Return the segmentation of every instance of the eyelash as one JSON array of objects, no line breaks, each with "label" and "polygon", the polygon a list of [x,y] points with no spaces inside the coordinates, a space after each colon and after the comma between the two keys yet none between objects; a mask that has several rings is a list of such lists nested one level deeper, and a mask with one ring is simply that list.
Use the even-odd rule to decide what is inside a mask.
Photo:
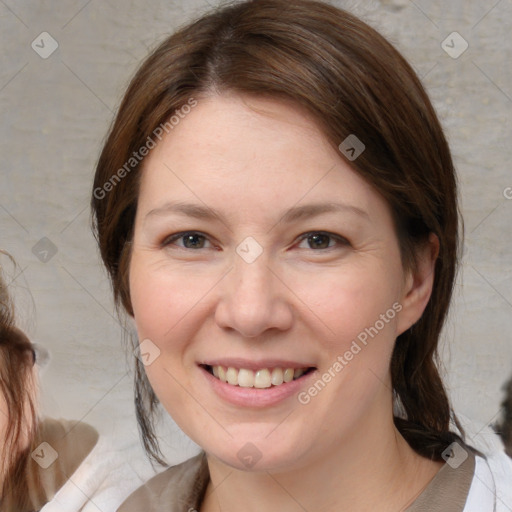
[{"label": "eyelash", "polygon": [[[345,238],[339,235],[333,233],[322,231],[311,231],[298,236],[298,242],[300,243],[305,240],[314,235],[319,235],[328,237],[335,240],[339,246],[351,246],[350,242]],[[208,236],[198,231],[187,231],[174,234],[164,239],[164,240],[161,244],[162,247],[166,247],[170,245],[175,241],[191,235],[198,235],[208,241]],[[327,248],[317,249],[317,250],[309,248],[315,252],[320,251],[332,250],[336,246],[328,246]],[[178,246],[180,249],[189,250],[194,250],[196,249]]]}]

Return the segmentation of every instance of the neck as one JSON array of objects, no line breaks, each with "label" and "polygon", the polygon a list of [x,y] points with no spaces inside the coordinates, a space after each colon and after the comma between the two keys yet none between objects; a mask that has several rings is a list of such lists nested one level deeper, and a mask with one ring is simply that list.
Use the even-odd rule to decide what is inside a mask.
[{"label": "neck", "polygon": [[[396,429],[390,413],[387,423],[375,422],[375,417],[369,418],[366,425],[358,425],[351,435],[338,440],[336,444],[314,458],[308,458],[301,466],[289,471],[246,472],[232,468],[212,456],[208,456],[210,479],[201,512],[239,512],[241,503],[247,512],[266,510],[279,510],[283,512],[294,512],[302,510],[314,510],[320,512],[347,510],[351,512],[367,512],[377,510],[381,512],[394,512],[407,508],[429,483],[443,464],[423,458],[415,453]],[[361,432],[369,433],[362,436]]]}]

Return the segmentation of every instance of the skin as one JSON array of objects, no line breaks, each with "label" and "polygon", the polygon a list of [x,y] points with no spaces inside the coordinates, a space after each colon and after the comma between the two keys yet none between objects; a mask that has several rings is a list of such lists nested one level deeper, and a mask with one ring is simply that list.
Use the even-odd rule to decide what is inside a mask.
[{"label": "skin", "polygon": [[[414,274],[403,269],[390,210],[383,198],[348,166],[304,110],[282,101],[224,94],[200,98],[198,105],[150,154],[144,164],[135,227],[130,272],[130,291],[139,340],[150,339],[161,353],[145,371],[163,406],[187,435],[206,451],[211,479],[201,511],[236,511],[243,502],[245,510],[318,511],[350,510],[354,512],[376,510],[397,512],[412,502],[442,466],[414,453],[393,425],[389,362],[396,337],[419,319],[429,299],[438,244],[434,235],[418,253],[418,267]],[[309,385],[329,369],[365,328],[371,326],[396,302],[402,310],[305,406],[293,396],[263,410],[231,405],[216,395],[196,364],[215,357],[276,358],[311,363],[317,370]],[[281,217],[288,208],[311,204],[342,203],[360,209],[363,213],[346,210],[284,222]],[[194,218],[171,212],[149,213],[172,201],[188,202],[220,211],[224,221]],[[253,263],[247,263],[235,252],[239,243],[250,235],[264,250]],[[262,458],[249,470],[236,455],[249,441],[257,446]],[[194,230],[205,236],[193,248],[185,247],[183,238],[169,242],[169,235]],[[320,231],[340,236],[340,240],[328,237],[320,249],[301,235]]]}]

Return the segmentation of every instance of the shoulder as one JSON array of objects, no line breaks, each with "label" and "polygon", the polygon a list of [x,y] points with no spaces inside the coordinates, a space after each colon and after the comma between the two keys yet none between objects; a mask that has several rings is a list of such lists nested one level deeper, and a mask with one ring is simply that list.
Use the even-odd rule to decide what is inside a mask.
[{"label": "shoulder", "polygon": [[142,510],[146,512],[160,511],[163,507],[170,512],[176,510],[187,510],[195,507],[202,498],[209,479],[205,453],[201,452],[200,454],[180,464],[171,467],[152,478],[128,497],[119,508],[117,512],[134,512]]},{"label": "shoulder", "polygon": [[[95,428],[88,424],[78,421],[59,419],[46,418],[40,422],[37,434],[38,440],[42,442],[54,443],[58,446],[64,446],[70,450],[69,453],[74,452],[78,454],[85,454],[89,453],[99,439],[99,435]],[[77,443],[83,444],[83,446],[76,446]]]},{"label": "shoulder", "polygon": [[88,424],[77,421],[49,419],[45,419],[40,425],[37,436],[38,446],[32,456],[35,461],[38,456],[44,454],[50,463],[51,458],[55,457],[55,461],[47,469],[53,466],[53,471],[51,471],[58,482],[62,483],[74,472],[93,449],[97,443],[99,438],[99,434],[95,428]]},{"label": "shoulder", "polygon": [[156,473],[142,451],[138,437],[120,438],[114,438],[110,436],[100,435],[97,443],[72,475],[68,475],[68,479],[48,504],[43,508],[42,512],[80,511],[85,512],[114,512],[125,499],[144,482]]},{"label": "shoulder", "polygon": [[512,459],[507,456],[505,452],[497,452],[488,455],[484,458],[477,455],[476,459],[475,472],[464,511],[469,512],[479,511],[484,512],[488,511],[505,512],[510,512],[512,504]]},{"label": "shoulder", "polygon": [[35,504],[40,507],[50,500],[76,470],[97,444],[99,437],[98,432],[91,426],[82,422],[63,420],[59,420],[47,418],[41,421],[38,427],[34,443],[35,448],[32,452],[27,478],[27,483],[31,500]]},{"label": "shoulder", "polygon": [[486,459],[493,477],[496,489],[496,497],[497,501],[496,508],[497,512],[504,511],[510,511],[512,508],[512,459],[506,453],[503,452],[492,455]]},{"label": "shoulder", "polygon": [[457,415],[463,426],[469,446],[477,450],[480,454],[475,457],[475,469],[464,512],[510,512],[512,508],[512,459],[506,454],[502,440],[490,425],[486,425],[458,413]]}]

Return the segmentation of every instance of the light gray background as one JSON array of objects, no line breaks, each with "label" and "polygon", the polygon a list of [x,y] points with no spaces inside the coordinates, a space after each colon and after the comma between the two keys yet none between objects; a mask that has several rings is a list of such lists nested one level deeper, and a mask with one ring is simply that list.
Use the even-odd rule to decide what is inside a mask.
[{"label": "light gray background", "polygon": [[[94,166],[106,131],[130,77],[149,49],[184,22],[210,7],[206,1],[80,0],[44,1],[0,0],[0,96],[1,128],[0,247],[14,255],[20,268],[7,267],[19,308],[20,323],[31,337],[48,347],[53,359],[42,375],[44,412],[53,416],[85,420],[119,440],[136,444],[131,381],[106,276],[102,269],[89,225],[89,202]],[[512,176],[510,165],[512,158],[512,0],[399,0],[331,2],[353,11],[385,34],[405,54],[424,81],[446,129],[459,173],[466,237],[463,267],[458,281],[455,306],[444,334],[447,383],[457,412],[486,425],[496,420],[500,407],[502,385],[512,373],[512,204]],[[195,448],[184,436],[165,432],[166,450],[172,462],[183,458]],[[467,50],[455,60],[442,49],[441,42],[455,30],[470,44]],[[31,48],[32,41],[40,42],[42,32],[48,32],[58,43],[58,49],[45,60]],[[32,249],[45,236],[56,246],[57,253],[44,263]]]}]

